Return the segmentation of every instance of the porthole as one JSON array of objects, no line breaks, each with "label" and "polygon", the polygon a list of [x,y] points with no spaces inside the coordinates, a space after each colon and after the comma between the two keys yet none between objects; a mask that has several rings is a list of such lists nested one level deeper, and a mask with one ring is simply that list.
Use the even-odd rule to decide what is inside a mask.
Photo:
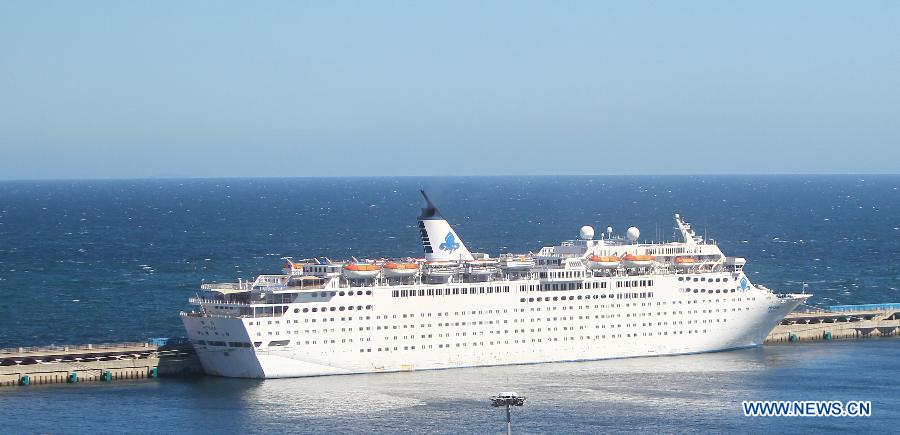
[{"label": "porthole", "polygon": [[309,308],[303,308],[303,312],[305,313],[309,311]]},{"label": "porthole", "polygon": [[345,296],[345,292],[344,291],[340,291],[342,292],[339,292],[339,296]]}]

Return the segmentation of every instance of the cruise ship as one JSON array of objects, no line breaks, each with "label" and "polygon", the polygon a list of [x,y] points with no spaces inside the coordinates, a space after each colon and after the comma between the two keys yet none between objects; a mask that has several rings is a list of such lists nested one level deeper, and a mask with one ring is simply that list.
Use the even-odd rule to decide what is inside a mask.
[{"label": "cruise ship", "polygon": [[725,256],[714,242],[700,237],[678,213],[673,216],[680,242],[639,243],[640,230],[631,226],[622,237],[608,228],[597,237],[590,226],[582,227],[577,238],[524,254],[489,255],[471,252],[423,191],[426,206],[417,220],[425,255],[413,257],[344,260],[285,258],[281,273],[260,275],[252,280],[202,285],[200,292],[188,301],[197,308],[180,316],[206,373],[225,377],[274,378],[435,369],[701,353],[757,346],[784,317],[810,296],[806,294],[780,294],[753,282],[744,273],[744,258]]}]

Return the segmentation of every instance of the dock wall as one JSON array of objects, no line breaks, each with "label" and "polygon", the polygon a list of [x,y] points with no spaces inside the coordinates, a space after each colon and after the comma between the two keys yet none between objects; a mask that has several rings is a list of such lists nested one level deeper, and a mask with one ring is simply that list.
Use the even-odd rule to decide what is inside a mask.
[{"label": "dock wall", "polygon": [[785,318],[780,325],[776,326],[766,339],[765,343],[793,342],[804,341],[850,339],[860,339],[872,337],[900,336],[900,311],[846,311],[842,312],[826,311],[818,312],[792,313]]},{"label": "dock wall", "polygon": [[0,352],[0,387],[61,383],[108,382],[120,380],[153,378],[157,377],[197,375],[202,374],[202,369],[190,344],[171,347],[158,347],[142,343],[139,347],[131,344],[97,345],[88,345],[75,347],[29,348],[19,352]]}]

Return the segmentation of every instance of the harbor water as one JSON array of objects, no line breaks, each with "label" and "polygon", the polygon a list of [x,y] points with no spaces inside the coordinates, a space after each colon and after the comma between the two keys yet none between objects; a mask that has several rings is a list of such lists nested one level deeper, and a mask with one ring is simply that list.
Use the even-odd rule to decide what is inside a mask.
[{"label": "harbor water", "polygon": [[[524,407],[513,410],[513,433],[762,433],[812,433],[831,432],[880,433],[900,421],[900,379],[896,376],[900,354],[900,342],[893,338],[765,346],[761,348],[698,355],[365,375],[356,375],[260,381],[216,378],[178,379],[24,387],[0,389],[0,415],[8,432],[37,433],[402,433],[505,433],[505,413],[490,406],[489,397],[501,391],[513,390],[528,397]],[[743,417],[741,400],[871,400],[872,417]]]}]

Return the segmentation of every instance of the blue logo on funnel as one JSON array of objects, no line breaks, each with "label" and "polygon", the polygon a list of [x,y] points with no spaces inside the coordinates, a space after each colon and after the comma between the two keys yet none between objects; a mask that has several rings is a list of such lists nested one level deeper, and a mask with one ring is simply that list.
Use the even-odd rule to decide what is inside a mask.
[{"label": "blue logo on funnel", "polygon": [[446,251],[450,253],[460,248],[460,244],[456,242],[455,238],[452,232],[448,232],[445,237],[444,242],[439,245],[439,249]]}]

